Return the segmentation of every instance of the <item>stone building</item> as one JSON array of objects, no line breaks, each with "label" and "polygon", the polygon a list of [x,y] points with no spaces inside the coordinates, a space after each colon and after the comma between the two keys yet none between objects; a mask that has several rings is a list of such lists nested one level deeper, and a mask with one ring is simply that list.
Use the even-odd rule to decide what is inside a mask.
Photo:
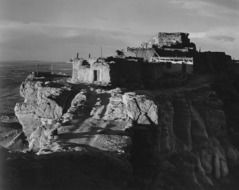
[{"label": "stone building", "polygon": [[144,43],[145,46],[146,44],[148,48],[151,47],[157,47],[158,49],[162,49],[172,51],[177,50],[183,52],[195,51],[196,49],[196,48],[195,44],[190,42],[189,35],[188,33],[179,33],[181,32],[173,33],[169,33],[159,32],[156,36],[149,40],[148,42]]},{"label": "stone building", "polygon": [[70,62],[73,64],[72,77],[71,82],[76,83],[84,83],[102,85],[117,85],[121,86],[134,85],[140,85],[145,86],[155,84],[156,86],[164,75],[177,73],[184,74],[190,74],[197,71],[199,73],[224,71],[231,59],[229,56],[222,52],[197,52],[195,43],[192,43],[188,37],[189,33],[157,33],[159,34],[139,47],[127,48],[127,53],[135,54],[132,56],[123,55],[121,50],[121,56],[103,58],[93,59],[87,59],[87,60],[77,57]]},{"label": "stone building", "polygon": [[184,73],[192,73],[193,58],[190,53],[195,50],[195,45],[190,42],[186,33],[159,33],[157,37],[153,39],[143,46],[134,48],[128,48],[128,51],[134,53],[136,56],[110,57],[106,58],[90,59],[86,60],[81,58],[80,59],[78,53],[76,58],[71,61],[73,65],[72,78],[71,82],[76,83],[84,83],[106,85],[112,84],[115,85],[137,84],[146,85],[156,83],[164,74],[177,72]]},{"label": "stone building", "polygon": [[196,47],[194,43],[190,42],[189,35],[188,33],[164,33],[160,32],[154,37],[150,40],[141,44],[141,47],[128,47],[127,50],[132,53],[134,53],[136,57],[142,58],[149,62],[153,62],[161,64],[165,64],[170,65],[166,71],[169,72],[186,72],[191,73],[193,72],[194,56],[196,52]]},{"label": "stone building", "polygon": [[110,82],[109,69],[110,71],[109,64],[105,62],[98,59],[98,60],[89,59],[87,60],[80,58],[75,58],[72,63],[73,64],[72,77],[72,82],[77,83],[77,82],[90,83],[99,82],[104,83],[108,83]]},{"label": "stone building", "polygon": [[134,85],[146,85],[150,83],[154,83],[155,81],[159,80],[163,73],[163,66],[156,63],[151,63],[147,62],[140,58],[133,58],[127,57],[123,58],[113,57],[106,58],[100,58],[96,60],[91,60],[77,59],[73,60],[72,64],[73,64],[72,76],[71,83],[82,83],[102,85],[117,85],[121,86]]}]

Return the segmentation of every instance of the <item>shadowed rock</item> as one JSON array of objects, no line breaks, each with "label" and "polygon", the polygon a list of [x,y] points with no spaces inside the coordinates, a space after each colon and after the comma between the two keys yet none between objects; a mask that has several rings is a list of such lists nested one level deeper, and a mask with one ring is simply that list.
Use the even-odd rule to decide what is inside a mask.
[{"label": "shadowed rock", "polygon": [[128,185],[135,188],[152,189],[177,187],[191,189],[199,189],[210,188],[217,184],[217,179],[223,179],[230,174],[230,163],[238,164],[239,153],[235,147],[230,144],[225,130],[227,123],[222,102],[208,84],[194,87],[187,86],[171,89],[156,91],[127,91],[127,89],[108,89],[95,86],[79,85],[53,85],[55,81],[48,81],[44,78],[44,84],[34,86],[40,82],[34,78],[26,80],[21,90],[25,98],[24,103],[16,104],[15,111],[19,121],[23,126],[23,130],[27,137],[29,149],[40,155],[50,156],[56,154],[77,152],[81,153],[87,147],[94,152],[102,152],[111,158],[120,158],[125,165],[130,164],[133,169],[133,175]]}]

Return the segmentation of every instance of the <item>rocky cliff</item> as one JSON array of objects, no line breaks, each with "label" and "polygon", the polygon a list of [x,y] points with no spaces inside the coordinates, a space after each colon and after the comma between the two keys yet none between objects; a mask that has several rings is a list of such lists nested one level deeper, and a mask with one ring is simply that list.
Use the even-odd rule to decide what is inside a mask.
[{"label": "rocky cliff", "polygon": [[[53,162],[68,168],[65,172],[62,168],[61,173],[70,173],[73,166],[72,173],[81,176],[78,172],[86,172],[84,168],[91,168],[89,173],[85,176],[89,183],[82,185],[87,189],[95,189],[98,185],[92,185],[92,181],[96,180],[96,184],[105,183],[102,189],[211,189],[217,189],[219,184],[230,176],[231,169],[238,164],[239,152],[230,142],[227,132],[228,125],[223,102],[212,89],[209,83],[198,85],[179,87],[172,89],[150,91],[144,90],[130,91],[126,89],[108,89],[95,86],[79,85],[72,85],[57,77],[50,77],[30,75],[22,84],[20,90],[21,95],[24,99],[24,103],[18,103],[15,107],[15,113],[27,138],[29,150],[39,155],[39,161],[45,160],[42,168],[38,170],[44,173],[44,167]],[[75,179],[68,181],[73,190],[80,185]],[[74,163],[81,163],[74,169],[74,164],[70,163],[72,156]],[[34,159],[28,167],[32,169],[35,163]],[[52,183],[44,183],[49,190]],[[107,175],[101,173],[103,168],[107,171]],[[33,160],[29,156],[26,160]],[[19,184],[25,183],[23,179]],[[107,164],[103,160],[107,160]]]}]

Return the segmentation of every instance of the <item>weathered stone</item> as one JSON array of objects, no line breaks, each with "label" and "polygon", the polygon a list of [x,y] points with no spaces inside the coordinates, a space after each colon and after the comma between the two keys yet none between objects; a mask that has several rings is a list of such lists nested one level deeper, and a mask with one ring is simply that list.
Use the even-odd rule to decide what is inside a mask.
[{"label": "weathered stone", "polygon": [[203,139],[203,138],[206,139],[208,138],[208,135],[206,129],[206,125],[204,120],[200,114],[198,112],[192,105],[191,108],[192,118],[192,122],[191,126],[192,124],[191,131],[192,135],[192,139],[197,145],[197,142]]},{"label": "weathered stone", "polygon": [[175,97],[173,102],[174,108],[174,120],[173,118],[174,124],[174,131],[176,136],[177,136],[190,150],[192,146],[191,127],[191,115],[190,106],[185,97],[183,94],[180,94]]},{"label": "weathered stone", "polygon": [[119,95],[114,95],[110,98],[104,118],[104,119],[109,120],[125,120],[127,117],[126,112],[126,108],[124,102],[123,104],[122,94],[117,94]]},{"label": "weathered stone", "polygon": [[[70,90],[66,87],[58,84],[54,84],[51,82],[48,83],[48,86],[44,86],[41,81],[35,80],[31,75],[25,80],[21,86],[20,90],[20,94],[25,98],[24,103],[17,103],[15,107],[15,113],[17,117],[23,128],[23,130],[28,139],[33,131],[42,125],[41,118],[51,119],[54,120],[60,119],[63,113],[63,109],[68,106],[67,103],[68,99],[66,98],[71,95]],[[51,87],[51,85],[56,86],[60,87]]]},{"label": "weathered stone", "polygon": [[133,93],[127,93],[123,95],[123,103],[125,104],[127,112],[128,117],[137,123],[140,124],[150,125],[153,124],[157,125],[158,123],[158,113],[157,106],[150,98],[143,95],[136,95]]},{"label": "weathered stone", "polygon": [[29,138],[32,132],[39,126],[41,126],[41,121],[39,117],[35,114],[35,110],[37,109],[35,105],[24,103],[17,103],[14,110],[15,110],[15,113],[21,125],[22,125],[23,131],[25,134],[27,138]]},{"label": "weathered stone", "polygon": [[173,152],[175,148],[175,134],[173,129],[173,125],[174,119],[173,121],[174,112],[174,108],[172,102],[163,98],[164,99],[157,103],[159,104],[158,105],[159,111],[158,110],[159,120],[159,143],[159,151],[171,151]]},{"label": "weathered stone", "polygon": [[227,146],[226,149],[226,153],[229,163],[234,164],[236,164],[239,159],[239,153],[237,149],[231,146]]},{"label": "weathered stone", "polygon": [[207,174],[211,174],[213,170],[213,167],[215,166],[212,165],[213,161],[213,154],[212,150],[208,149],[205,149],[201,150],[200,154],[200,158],[202,165],[203,168]]},{"label": "weathered stone", "polygon": [[[175,175],[180,173],[187,179],[186,186],[195,188],[205,185],[213,186],[214,182],[211,178],[221,179],[229,174],[229,167],[228,160],[232,160],[236,163],[239,157],[238,151],[233,148],[230,143],[221,139],[222,135],[226,136],[224,129],[226,126],[226,119],[220,101],[215,95],[213,99],[207,97],[211,91],[209,87],[201,89],[182,89],[162,91],[139,91],[127,92],[126,90],[114,89],[109,90],[93,86],[91,87],[82,86],[73,92],[70,90],[61,86],[57,87],[41,86],[33,89],[38,90],[35,97],[21,104],[17,104],[15,108],[16,115],[23,126],[23,129],[28,138],[29,148],[39,154],[47,154],[57,152],[70,152],[74,151],[79,152],[84,151],[86,147],[94,150],[106,152],[107,154],[125,157],[132,154],[132,157],[144,161],[149,160],[145,166],[138,165],[134,166],[138,170],[147,168],[150,172],[155,171],[154,164],[162,161],[167,162],[173,167],[167,168]],[[144,183],[147,187],[151,183],[153,178],[145,179]],[[162,175],[167,174],[167,169],[163,168]],[[129,151],[136,146],[140,146],[135,150]],[[157,176],[160,181],[163,176]],[[176,184],[179,182],[175,177]],[[26,93],[24,96],[29,97]]]},{"label": "weathered stone", "polygon": [[155,45],[161,48],[162,47],[176,47],[180,45],[182,46],[180,47],[189,46],[190,46],[190,39],[188,37],[189,34],[185,33],[169,33],[159,32],[156,37],[152,38],[153,39],[149,41],[150,45]]}]

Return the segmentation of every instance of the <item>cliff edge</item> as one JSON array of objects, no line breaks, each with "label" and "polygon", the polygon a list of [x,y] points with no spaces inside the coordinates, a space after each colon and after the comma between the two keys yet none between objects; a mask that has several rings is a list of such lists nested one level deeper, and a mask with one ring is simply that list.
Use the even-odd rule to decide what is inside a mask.
[{"label": "cliff edge", "polygon": [[[45,173],[46,168],[49,168],[49,163],[54,163],[56,168],[66,166],[66,170],[61,169],[55,176],[57,180],[61,174],[68,176],[66,181],[46,183],[45,178],[36,182],[40,186],[44,184],[45,189],[58,188],[67,186],[71,189],[78,189],[81,183],[77,181],[75,175],[84,176],[84,189],[96,189],[98,184],[103,189],[200,189],[218,189],[220,183],[227,183],[232,169],[238,165],[239,152],[232,144],[228,135],[228,123],[223,102],[218,96],[209,82],[200,83],[200,85],[191,84],[171,89],[157,90],[131,90],[120,88],[111,89],[92,85],[74,84],[67,83],[59,76],[41,76],[29,75],[20,88],[20,93],[25,102],[15,104],[15,113],[21,125],[28,142],[28,150],[34,153],[27,156],[23,154],[16,158],[6,161],[9,175],[13,170],[12,162],[18,162],[22,159],[29,163],[27,171],[31,171],[34,165],[41,165],[37,171]],[[20,185],[24,184],[24,180],[19,179],[16,183]],[[74,175],[71,181],[68,175]],[[25,189],[33,187],[28,184]],[[33,155],[38,154],[37,158]]]}]

